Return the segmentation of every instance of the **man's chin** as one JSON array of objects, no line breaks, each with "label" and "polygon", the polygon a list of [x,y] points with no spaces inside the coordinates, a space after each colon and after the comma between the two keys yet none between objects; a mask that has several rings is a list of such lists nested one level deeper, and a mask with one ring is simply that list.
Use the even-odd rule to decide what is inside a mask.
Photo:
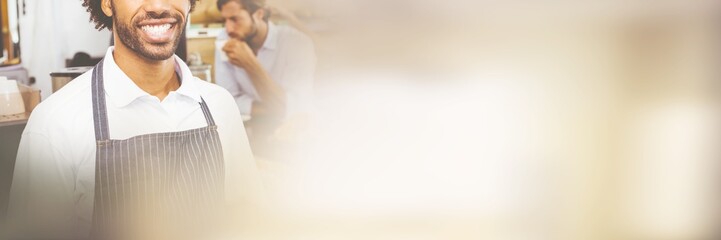
[{"label": "man's chin", "polygon": [[145,58],[158,61],[170,59],[173,56],[175,51],[175,47],[173,47],[173,43],[166,43],[164,44],[146,44],[140,51],[136,51],[137,53]]},{"label": "man's chin", "polygon": [[157,61],[161,61],[170,59],[170,58],[175,54],[171,52],[170,54],[164,53],[146,53],[140,54],[144,57],[151,60]]}]

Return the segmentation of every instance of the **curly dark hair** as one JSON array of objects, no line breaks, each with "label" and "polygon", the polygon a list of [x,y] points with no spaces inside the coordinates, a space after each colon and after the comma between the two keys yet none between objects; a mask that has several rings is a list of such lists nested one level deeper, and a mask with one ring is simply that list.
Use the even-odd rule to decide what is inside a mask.
[{"label": "curly dark hair", "polygon": [[[90,13],[90,21],[95,23],[95,29],[100,30],[106,28],[112,31],[113,23],[112,17],[107,16],[102,10],[101,4],[102,0],[83,0],[82,6],[86,8],[86,11]],[[190,10],[191,11],[193,10],[195,5],[198,0],[189,0],[191,5]]]}]

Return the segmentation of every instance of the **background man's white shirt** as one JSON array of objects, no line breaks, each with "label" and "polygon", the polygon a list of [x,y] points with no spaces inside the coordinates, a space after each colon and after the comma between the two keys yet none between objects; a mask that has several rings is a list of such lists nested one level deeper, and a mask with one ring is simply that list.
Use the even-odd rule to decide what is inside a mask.
[{"label": "background man's white shirt", "polygon": [[[278,25],[268,22],[268,34],[264,43],[257,53],[257,57],[260,63],[274,81],[281,86],[286,93],[287,105],[286,116],[311,110],[312,94],[316,63],[316,58],[314,45],[310,37],[295,29],[288,26]],[[248,75],[245,70],[221,59],[221,54],[225,54],[221,49],[217,48],[215,54],[215,73],[216,83],[228,90],[235,99],[241,114],[250,115],[253,102],[262,100],[259,96]],[[223,41],[228,39],[227,31],[223,30],[219,34],[216,41]]]}]

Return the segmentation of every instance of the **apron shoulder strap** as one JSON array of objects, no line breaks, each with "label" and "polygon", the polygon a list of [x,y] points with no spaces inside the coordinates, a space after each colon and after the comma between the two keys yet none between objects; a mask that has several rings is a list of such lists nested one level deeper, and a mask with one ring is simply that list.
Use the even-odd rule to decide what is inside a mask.
[{"label": "apron shoulder strap", "polygon": [[204,99],[201,96],[201,102],[199,103],[200,105],[207,122],[208,126],[215,126],[215,123],[211,113]]},{"label": "apron shoulder strap", "polygon": [[96,141],[99,142],[109,140],[109,132],[107,112],[103,79],[103,64],[104,60],[101,60],[93,69],[92,80],[91,84],[92,92],[93,112],[95,133]]}]

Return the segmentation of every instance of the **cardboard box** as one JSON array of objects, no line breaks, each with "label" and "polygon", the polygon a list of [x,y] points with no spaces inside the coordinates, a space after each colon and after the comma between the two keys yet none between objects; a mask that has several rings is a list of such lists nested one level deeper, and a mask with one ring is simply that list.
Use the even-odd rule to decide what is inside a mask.
[{"label": "cardboard box", "polygon": [[21,114],[9,115],[4,115],[0,116],[0,124],[5,123],[18,122],[22,122],[26,121],[29,117],[34,108],[41,102],[41,97],[40,90],[23,84],[17,84],[20,91],[21,96],[22,96],[25,108],[25,113]]}]

